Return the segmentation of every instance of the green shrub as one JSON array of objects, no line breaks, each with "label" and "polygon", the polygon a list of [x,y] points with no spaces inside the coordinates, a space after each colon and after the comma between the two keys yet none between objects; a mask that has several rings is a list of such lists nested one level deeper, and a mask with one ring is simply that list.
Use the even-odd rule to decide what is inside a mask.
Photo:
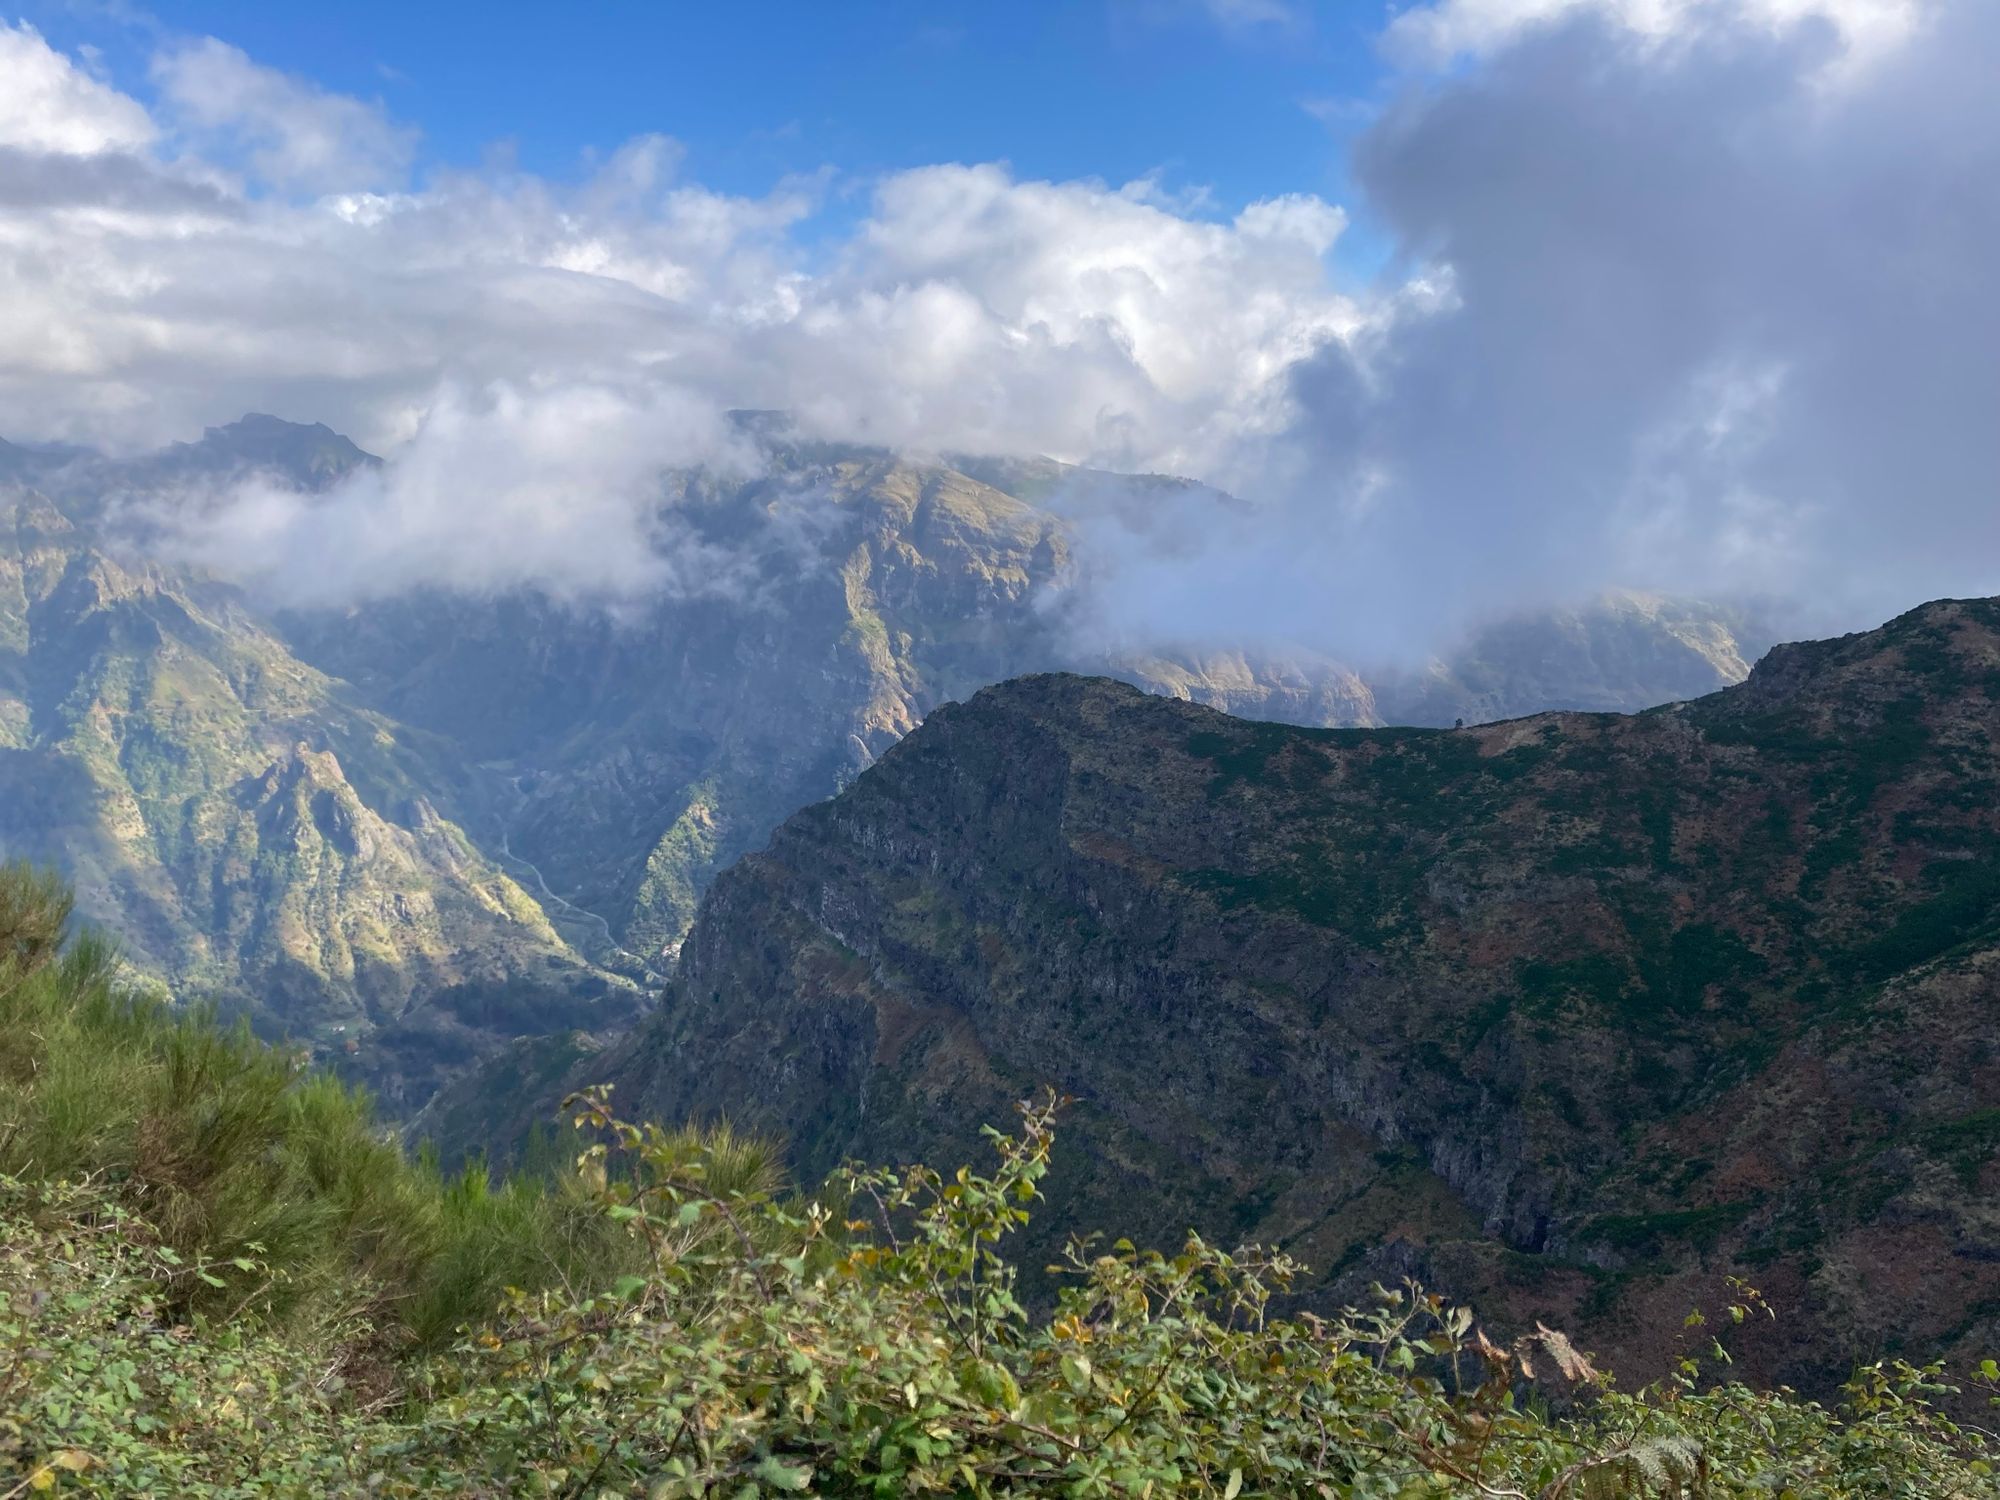
[{"label": "green shrub", "polygon": [[[997,1136],[994,1173],[851,1170],[813,1200],[784,1199],[760,1147],[616,1121],[602,1096],[582,1100],[582,1118],[608,1137],[581,1165],[602,1217],[644,1250],[640,1268],[601,1288],[515,1292],[500,1317],[450,1353],[384,1363],[360,1320],[263,1321],[201,1313],[177,1323],[171,1288],[190,1278],[228,1292],[269,1274],[253,1257],[184,1261],[104,1188],[0,1181],[0,1472],[20,1491],[179,1496],[1165,1496],[1506,1497],[1510,1500],[1655,1496],[1970,1497],[1994,1494],[1993,1441],[1944,1418],[1932,1403],[1952,1392],[1935,1370],[1894,1363],[1861,1370],[1838,1410],[1729,1382],[1719,1340],[1657,1385],[1625,1394],[1552,1330],[1496,1345],[1463,1310],[1410,1286],[1334,1318],[1269,1316],[1295,1267],[1283,1255],[1222,1251],[1192,1237],[1176,1256],[1078,1241],[1060,1266],[1068,1286],[1049,1316],[1024,1311],[1004,1242],[1026,1219],[1050,1160],[1054,1104],[1025,1108],[1018,1135]],[[1562,1416],[1528,1393],[1529,1378],[1566,1391]],[[1727,1321],[1761,1315],[1761,1302],[1745,1291]]]},{"label": "green shrub", "polygon": [[[93,1178],[111,1184],[165,1246],[187,1259],[253,1257],[267,1270],[258,1288],[229,1291],[265,1317],[362,1312],[390,1339],[440,1345],[464,1322],[490,1314],[505,1287],[613,1275],[627,1251],[573,1183],[566,1191],[523,1182],[493,1189],[481,1164],[448,1181],[428,1162],[411,1163],[374,1120],[366,1097],[329,1077],[302,1072],[290,1054],[256,1040],[244,1024],[225,1029],[205,1010],[182,1011],[121,986],[113,951],[89,935],[63,942],[69,900],[53,877],[0,866],[0,1173],[46,1180]],[[191,1305],[206,1307],[223,1296],[197,1280],[181,1288]]]},{"label": "green shrub", "polygon": [[[572,1124],[593,1144],[547,1189],[405,1162],[370,1126],[364,1100],[248,1038],[120,995],[101,950],[61,947],[62,903],[50,883],[0,877],[3,1086],[0,1123],[0,1500],[45,1493],[175,1497],[827,1496],[1336,1497],[1340,1500],[1601,1500],[1636,1496],[1952,1500],[1995,1495],[1995,1439],[1949,1421],[1936,1403],[1959,1394],[1935,1369],[1890,1362],[1859,1371],[1838,1409],[1730,1382],[1724,1343],[1689,1322],[1704,1347],[1656,1385],[1624,1393],[1551,1329],[1496,1344],[1468,1312],[1409,1285],[1333,1317],[1271,1313],[1299,1268],[1285,1256],[1188,1240],[1175,1255],[1077,1240],[1053,1272],[1063,1288],[1051,1310],[1027,1310],[1006,1242],[1027,1220],[1049,1167],[1057,1102],[1026,1105],[1014,1136],[991,1132],[993,1172],[847,1168],[810,1196],[788,1191],[772,1146],[729,1130],[671,1130],[619,1121],[602,1092],[577,1099]],[[1726,1326],[1764,1312],[1747,1288],[1726,1313]]]}]

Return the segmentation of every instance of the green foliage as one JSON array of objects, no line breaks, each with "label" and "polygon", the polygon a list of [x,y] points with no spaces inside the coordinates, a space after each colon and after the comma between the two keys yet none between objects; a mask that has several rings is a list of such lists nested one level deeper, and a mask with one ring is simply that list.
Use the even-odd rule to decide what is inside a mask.
[{"label": "green foliage", "polygon": [[1188,872],[1183,878],[1186,885],[1211,897],[1224,912],[1247,906],[1273,911],[1287,911],[1316,926],[1337,927],[1361,914],[1342,910],[1337,887],[1332,884],[1324,861],[1294,861],[1263,871],[1243,875],[1223,869],[1205,869]]},{"label": "green foliage", "polygon": [[[990,1131],[992,1171],[846,1168],[809,1196],[788,1192],[774,1147],[730,1128],[672,1130],[618,1120],[602,1091],[572,1101],[581,1153],[548,1191],[408,1163],[373,1132],[363,1099],[248,1038],[120,996],[100,948],[60,944],[65,904],[51,881],[0,873],[0,1041],[0,1495],[474,1497],[1002,1496],[1550,1500],[1697,1496],[1966,1499],[1994,1494],[1995,1440],[1947,1419],[1938,1403],[1962,1395],[1934,1369],[1891,1363],[1861,1370],[1838,1410],[1730,1381],[1727,1350],[1690,1318],[1691,1352],[1662,1383],[1625,1393],[1552,1329],[1497,1343],[1463,1310],[1410,1285],[1333,1317],[1274,1312],[1301,1267],[1280,1253],[1215,1247],[1192,1234],[1175,1254],[1074,1239],[1056,1267],[1054,1305],[1031,1312],[1007,1245],[1042,1198],[1059,1103],[1025,1104],[1014,1135]],[[1700,1224],[1600,1224],[1610,1238],[1697,1234]],[[1747,1288],[1724,1314],[1730,1326],[1764,1311]],[[2000,1365],[1974,1372],[1981,1389],[2000,1387]]]},{"label": "green foliage", "polygon": [[[579,1100],[578,1122],[603,1138],[579,1163],[602,1218],[644,1251],[633,1271],[596,1288],[514,1292],[497,1320],[468,1334],[449,1356],[371,1364],[361,1321],[269,1322],[237,1314],[177,1316],[172,1288],[190,1278],[234,1289],[270,1273],[256,1257],[182,1259],[101,1188],[0,1179],[0,1468],[20,1491],[219,1496],[1100,1496],[1567,1497],[1974,1497],[1994,1494],[1992,1440],[1944,1418],[1934,1403],[1954,1393],[1935,1369],[1889,1364],[1860,1371],[1838,1410],[1729,1381],[1726,1349],[1688,1321],[1704,1348],[1656,1386],[1625,1394],[1551,1329],[1498,1345],[1462,1310],[1411,1286],[1330,1319],[1270,1315],[1296,1267],[1281,1254],[1221,1250],[1191,1236],[1177,1255],[1075,1241],[1058,1268],[1066,1287],[1045,1317],[1025,1311],[1005,1244],[1038,1199],[1053,1145],[1054,1101],[1025,1106],[1015,1136],[994,1134],[994,1172],[850,1169],[810,1200],[782,1198],[767,1148],[729,1132],[712,1137],[620,1122],[601,1093]],[[1729,1325],[1763,1313],[1748,1289],[1724,1313]],[[1565,1394],[1559,1417],[1525,1382]]]},{"label": "green foliage", "polygon": [[1664,1240],[1677,1240],[1703,1246],[1710,1244],[1724,1232],[1742,1222],[1756,1205],[1750,1202],[1735,1202],[1682,1210],[1636,1215],[1602,1215],[1579,1231],[1579,1239],[1601,1242],[1619,1250],[1647,1252],[1657,1250]]},{"label": "green foliage", "polygon": [[1939,883],[1938,893],[1898,914],[1887,930],[1862,948],[1857,956],[1861,971],[1870,978],[1886,978],[1943,955],[2000,919],[2000,869],[1985,861],[1939,860],[1931,871]]},{"label": "green foliage", "polygon": [[1266,785],[1283,773],[1282,784],[1300,792],[1310,790],[1324,777],[1327,767],[1323,760],[1295,752],[1292,747],[1333,736],[1333,731],[1303,731],[1287,725],[1248,722],[1231,726],[1232,732],[1199,731],[1189,736],[1184,747],[1189,755],[1212,760],[1218,768],[1206,791],[1210,800],[1217,800],[1239,784],[1253,789]]},{"label": "green foliage", "polygon": [[1557,1016],[1567,1003],[1578,1001],[1591,1006],[1611,1008],[1638,1019],[1644,1018],[1646,1006],[1633,1004],[1634,990],[1629,966],[1616,955],[1600,952],[1584,952],[1562,960],[1528,959],[1518,964],[1515,977],[1524,1010],[1530,1015]]},{"label": "green foliage", "polygon": [[243,1298],[263,1316],[311,1318],[365,1312],[387,1338],[435,1345],[497,1304],[503,1286],[571,1278],[616,1262],[621,1248],[581,1195],[544,1191],[528,1183],[491,1188],[482,1165],[446,1181],[430,1164],[413,1164],[383,1135],[364,1096],[325,1076],[302,1073],[290,1054],[257,1041],[244,1026],[222,1030],[207,1011],[183,1012],[120,987],[113,952],[89,935],[63,945],[69,903],[56,882],[15,866],[0,871],[0,1172],[51,1180],[95,1178],[117,1188],[119,1202],[142,1214],[162,1246],[189,1260],[254,1256],[267,1272],[254,1287],[213,1288],[198,1280],[176,1283],[189,1311]]},{"label": "green foliage", "polygon": [[73,905],[73,896],[57,874],[17,863],[0,866],[0,985],[13,985],[47,964],[58,952]]},{"label": "green foliage", "polygon": [[1666,960],[1659,973],[1647,975],[1649,986],[1671,1011],[1686,1014],[1698,1011],[1709,988],[1714,985],[1728,986],[1750,982],[1764,972],[1765,964],[1736,933],[1706,922],[1688,924],[1675,931],[1667,949]]}]

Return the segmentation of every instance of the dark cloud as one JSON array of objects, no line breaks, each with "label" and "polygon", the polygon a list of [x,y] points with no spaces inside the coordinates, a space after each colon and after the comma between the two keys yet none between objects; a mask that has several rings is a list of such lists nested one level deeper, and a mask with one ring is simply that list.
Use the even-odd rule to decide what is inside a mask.
[{"label": "dark cloud", "polygon": [[2000,8],[1979,0],[1938,7],[1910,42],[1851,67],[1835,68],[1835,35],[1824,25],[1714,27],[1668,47],[1638,47],[1629,33],[1595,17],[1533,32],[1479,67],[1409,91],[1360,142],[1357,176],[1413,272],[1428,267],[1450,291],[1439,311],[1400,319],[1387,336],[1325,351],[1295,371],[1294,463],[1311,481],[1284,516],[1366,484],[1370,503],[1335,539],[1326,574],[1378,610],[1430,614],[1441,599],[1476,608],[1612,582],[1700,590],[1782,589],[1857,620],[1930,594],[2000,591],[2000,88]]},{"label": "dark cloud", "polygon": [[56,209],[78,207],[149,214],[191,212],[206,215],[236,215],[241,209],[214,183],[172,175],[147,158],[126,154],[68,155],[0,144],[0,211]]}]

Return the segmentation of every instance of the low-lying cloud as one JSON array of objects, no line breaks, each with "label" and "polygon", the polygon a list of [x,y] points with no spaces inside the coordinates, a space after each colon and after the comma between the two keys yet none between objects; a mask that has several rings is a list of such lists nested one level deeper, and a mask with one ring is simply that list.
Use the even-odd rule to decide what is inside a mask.
[{"label": "low-lying cloud", "polygon": [[271,475],[251,473],[215,493],[174,493],[145,500],[141,514],[159,551],[241,579],[269,597],[297,607],[339,606],[425,588],[484,595],[534,587],[563,602],[626,607],[660,594],[680,598],[741,592],[749,557],[703,543],[664,488],[663,475],[696,467],[721,476],[754,472],[758,458],[715,406],[671,389],[594,386],[571,382],[543,391],[499,383],[476,391],[450,386],[435,395],[417,432],[391,465],[354,467],[325,493],[303,493]]},{"label": "low-lying cloud", "polygon": [[1305,192],[1213,217],[1154,183],[1036,182],[998,165],[937,164],[874,181],[861,222],[832,241],[820,219],[835,178],[783,181],[761,198],[719,194],[685,178],[672,141],[642,137],[575,186],[503,169],[412,179],[417,137],[375,104],[330,94],[208,38],[161,48],[150,107],[24,27],[0,28],[0,433],[144,447],[253,409],[334,424],[395,461],[312,500],[255,486],[192,508],[180,545],[205,561],[327,603],[422,584],[628,598],[718,567],[660,528],[658,466],[743,460],[721,415],[728,407],[785,408],[810,434],[940,451],[1039,453],[1112,468],[1192,474],[1244,496],[1248,508],[1179,502],[1138,528],[1103,516],[1087,526],[1100,631],[1115,639],[1293,640],[1357,656],[1396,651],[1490,610],[1617,585],[1803,596],[1849,622],[1929,594],[2000,590],[2000,295],[1988,268],[2000,236],[2000,11],[1980,0],[1443,0],[1396,15],[1382,41],[1397,74],[1388,103],[1353,148],[1360,211],[1394,248],[1390,270],[1365,287],[1337,274],[1348,211]]}]

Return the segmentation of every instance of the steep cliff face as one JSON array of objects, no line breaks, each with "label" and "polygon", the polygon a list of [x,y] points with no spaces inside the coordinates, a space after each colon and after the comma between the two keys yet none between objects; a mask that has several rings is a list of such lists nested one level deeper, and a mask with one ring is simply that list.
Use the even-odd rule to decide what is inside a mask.
[{"label": "steep cliff face", "polygon": [[498,763],[514,790],[503,828],[512,852],[533,862],[564,899],[604,916],[621,943],[655,961],[680,938],[711,873],[762,841],[785,814],[834,792],[916,725],[933,704],[968,693],[1049,649],[1037,626],[1034,593],[1063,570],[1067,544],[1054,518],[960,474],[879,457],[842,459],[715,492],[695,485],[675,502],[694,546],[727,560],[713,584],[617,619],[524,596],[486,602],[418,597],[342,616],[288,622],[307,652],[397,715],[465,745],[468,758]]},{"label": "steep cliff face", "polygon": [[[111,555],[90,527],[38,492],[18,487],[0,498],[0,854],[58,862],[75,882],[82,912],[117,936],[133,966],[189,998],[214,998],[371,1079],[394,1107],[420,1104],[446,1067],[461,1066],[520,1029],[520,1017],[481,1018],[497,993],[514,994],[513,1010],[597,1027],[632,1017],[637,993],[597,972],[560,938],[536,903],[437,809],[468,800],[468,772],[435,742],[363,707],[346,688],[293,657],[229,589],[183,569]],[[417,1022],[410,1012],[449,992],[458,1008]]]},{"label": "steep cliff face", "polygon": [[[1108,517],[1140,533],[1167,508],[1239,504],[1181,479],[1089,473],[1046,461],[905,459],[874,450],[772,441],[759,479],[664,475],[659,518],[684,564],[681,587],[615,610],[568,606],[529,591],[493,598],[418,593],[343,611],[287,612],[156,554],[178,507],[202,507],[249,475],[342,505],[341,479],[379,462],[327,428],[252,416],[151,455],[115,460],[72,450],[0,449],[0,775],[13,800],[0,815],[0,851],[60,862],[78,880],[87,914],[113,929],[137,965],[188,994],[215,994],[363,1073],[397,1107],[418,1105],[434,1080],[511,1035],[610,1025],[669,962],[710,880],[801,806],[835,794],[939,705],[1021,672],[1083,667],[1237,713],[1316,724],[1380,723],[1382,689],[1321,654],[1207,648],[1110,654],[1084,646],[1065,613],[1081,525]],[[1428,677],[1409,709],[1444,720],[1575,682],[1569,701],[1626,702],[1690,680],[1661,620],[1598,604],[1542,635],[1529,626]],[[1690,619],[1729,634],[1721,611],[1676,605]]]},{"label": "steep cliff face", "polygon": [[1614,598],[1558,617],[1524,619],[1474,640],[1465,659],[1376,687],[1343,662],[1304,650],[1200,648],[1113,652],[1087,643],[1064,614],[1081,513],[1142,515],[1150,504],[1236,504],[1182,480],[1091,473],[1049,463],[962,459],[925,463],[856,448],[774,448],[769,475],[744,485],[678,476],[668,497],[688,547],[719,561],[711,584],[614,618],[525,595],[482,601],[418,596],[341,614],[288,618],[286,634],[311,661],[355,684],[389,714],[448,738],[508,783],[489,835],[535,866],[561,901],[596,914],[636,960],[658,966],[674,952],[713,874],[762,844],[785,815],[837,791],[940,705],[1010,676],[1059,668],[1107,673],[1156,692],[1251,716],[1317,725],[1368,725],[1401,715],[1441,724],[1521,704],[1635,707],[1724,685],[1747,671],[1728,611],[1686,602]]},{"label": "steep cliff face", "polygon": [[1553,714],[1461,730],[1308,730],[1240,721],[1100,679],[1031,677],[940,709],[836,799],[798,814],[709,891],[661,1008],[632,1038],[570,1074],[615,1080],[625,1109],[668,1118],[718,1113],[783,1131],[808,1178],[844,1156],[946,1158],[1044,1082],[1076,1096],[1052,1228],[1105,1224],[1281,1240],[1335,1284],[1414,1267],[1504,1314],[1560,1317],[1637,1371],[1665,1357],[1642,1332],[1742,1272],[1787,1310],[1750,1356],[1782,1378],[1820,1380],[1860,1352],[1969,1347],[2000,1332],[2000,1156],[2000,875],[2000,601],[1934,603],[1865,636],[1778,650],[1743,686],[1640,716]]}]

